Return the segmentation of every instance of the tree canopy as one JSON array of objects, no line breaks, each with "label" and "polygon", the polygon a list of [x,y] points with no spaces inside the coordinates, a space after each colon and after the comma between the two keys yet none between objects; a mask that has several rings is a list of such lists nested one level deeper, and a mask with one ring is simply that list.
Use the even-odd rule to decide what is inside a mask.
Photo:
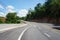
[{"label": "tree canopy", "polygon": [[28,20],[39,19],[44,18],[44,17],[56,19],[56,22],[60,17],[60,0],[48,0],[42,5],[39,3],[35,6],[33,11],[29,10],[28,15],[27,13],[26,20]]},{"label": "tree canopy", "polygon": [[18,17],[16,12],[12,13],[8,13],[6,16],[7,20],[6,18],[6,22],[11,23],[17,23],[19,21],[20,23],[19,19],[20,21],[20,17]]}]

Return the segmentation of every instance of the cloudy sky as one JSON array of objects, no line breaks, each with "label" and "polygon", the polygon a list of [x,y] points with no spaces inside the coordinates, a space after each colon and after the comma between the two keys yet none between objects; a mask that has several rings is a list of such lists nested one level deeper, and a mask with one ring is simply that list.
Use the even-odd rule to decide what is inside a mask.
[{"label": "cloudy sky", "polygon": [[5,15],[9,12],[17,12],[17,15],[21,17],[26,16],[26,15],[28,12],[29,8],[33,8],[32,9],[37,5],[35,4],[39,3],[43,4],[45,1],[46,0],[0,0],[0,16],[4,16],[5,18]]}]

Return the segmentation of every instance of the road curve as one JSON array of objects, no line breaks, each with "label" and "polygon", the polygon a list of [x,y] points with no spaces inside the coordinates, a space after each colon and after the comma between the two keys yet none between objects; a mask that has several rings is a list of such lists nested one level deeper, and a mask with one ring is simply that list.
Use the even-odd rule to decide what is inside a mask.
[{"label": "road curve", "polygon": [[[19,38],[22,40],[60,40],[60,33],[58,33],[47,28],[43,26],[44,24],[32,22],[27,22],[28,25],[25,26],[21,28],[16,28],[11,30],[5,31],[7,32],[0,33],[0,40],[18,40]],[[24,31],[24,29],[25,31],[22,36],[21,35],[21,33]],[[25,29],[26,29],[26,28],[30,28],[26,30]],[[19,37],[21,36],[21,38]],[[46,26],[46,25],[45,24],[45,26]]]}]

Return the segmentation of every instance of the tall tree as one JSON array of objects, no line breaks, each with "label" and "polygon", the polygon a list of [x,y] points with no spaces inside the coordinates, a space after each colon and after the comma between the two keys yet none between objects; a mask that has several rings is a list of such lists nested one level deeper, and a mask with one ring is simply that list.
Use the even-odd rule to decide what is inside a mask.
[{"label": "tall tree", "polygon": [[16,16],[17,18],[17,13],[8,13],[6,16],[8,22],[13,23],[15,23],[17,21]]}]

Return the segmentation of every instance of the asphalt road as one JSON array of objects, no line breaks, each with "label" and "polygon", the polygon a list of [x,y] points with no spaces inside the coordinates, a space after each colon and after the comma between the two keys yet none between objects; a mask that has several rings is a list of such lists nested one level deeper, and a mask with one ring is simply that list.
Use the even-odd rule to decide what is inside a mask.
[{"label": "asphalt road", "polygon": [[[45,27],[44,28],[44,24],[31,22],[27,22],[27,25],[23,27],[19,28],[16,28],[11,30],[5,31],[7,32],[0,33],[0,40],[60,40],[60,33],[53,31]],[[46,25],[45,24],[45,26],[46,26]]]}]

